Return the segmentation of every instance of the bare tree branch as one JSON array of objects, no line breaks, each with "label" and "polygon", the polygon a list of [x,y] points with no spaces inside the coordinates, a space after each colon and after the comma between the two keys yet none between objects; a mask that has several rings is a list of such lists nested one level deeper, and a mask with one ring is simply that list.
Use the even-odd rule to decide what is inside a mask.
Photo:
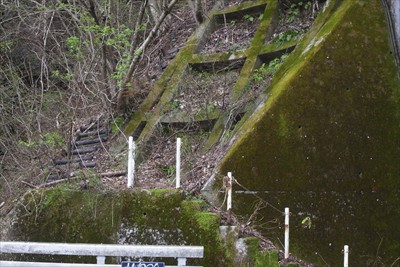
[{"label": "bare tree branch", "polygon": [[177,2],[179,0],[172,0],[164,10],[155,25],[146,39],[138,49],[136,49],[136,53],[134,53],[134,56],[131,62],[127,73],[124,79],[120,90],[118,94],[117,101],[118,106],[122,103],[123,93],[130,81],[131,81],[133,73],[136,67],[136,65],[141,57],[141,56],[149,44],[153,39],[158,31],[164,20],[171,11],[174,6]]}]

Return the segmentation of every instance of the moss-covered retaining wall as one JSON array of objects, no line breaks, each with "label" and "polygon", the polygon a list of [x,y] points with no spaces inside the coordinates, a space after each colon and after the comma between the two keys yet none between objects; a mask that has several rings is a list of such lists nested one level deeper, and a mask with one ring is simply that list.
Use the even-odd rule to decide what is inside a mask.
[{"label": "moss-covered retaining wall", "polygon": [[[368,246],[368,253],[376,250],[379,243],[379,236],[385,236],[385,249],[380,250],[389,266],[395,259],[393,253],[398,251],[399,243],[394,242],[393,236],[400,236],[398,231],[386,236],[400,216],[393,208],[396,203],[387,203],[388,198],[400,188],[400,107],[399,99],[400,85],[389,36],[389,31],[382,4],[379,0],[359,0],[355,1],[330,1],[331,14],[324,15],[292,53],[275,77],[271,89],[271,95],[261,108],[244,124],[233,145],[221,164],[218,177],[223,177],[229,170],[246,189],[264,192],[288,192],[287,196],[276,202],[285,205],[282,200],[290,197],[290,192],[303,192],[303,198],[307,197],[307,192],[314,195],[321,195],[334,191],[333,201],[323,206],[329,209],[324,215],[334,214],[339,218],[344,214],[354,217],[345,219],[349,224],[340,240],[324,240],[325,254],[318,248],[325,259],[337,253],[338,263],[341,258],[340,250],[346,242],[357,243],[351,237],[351,229],[359,229],[356,223],[361,223],[363,216],[374,219],[374,223],[362,228],[366,235],[374,235],[371,239],[364,238],[363,242]],[[392,218],[383,217],[382,212],[378,212],[376,204],[368,205],[372,210],[351,210],[355,207],[347,197],[356,191],[358,195],[380,193],[372,200],[380,202],[378,209],[385,209],[389,205]],[[302,236],[304,240],[297,240],[302,246],[310,248],[311,236],[317,229],[333,238],[336,226],[344,220],[332,221],[312,216],[313,223],[327,221],[328,225],[318,225]],[[301,197],[293,201],[293,214],[320,214],[318,202],[324,199],[313,199],[310,208],[310,213],[304,213],[304,206],[294,206],[303,201]],[[362,256],[362,247],[353,250],[352,263],[356,265],[365,264],[368,259]],[[234,211],[241,214],[243,205],[234,205]],[[301,231],[301,219],[295,222],[298,231]],[[316,255],[314,249],[302,253]],[[216,189],[221,184],[217,177]],[[339,204],[336,199],[344,202]]]},{"label": "moss-covered retaining wall", "polygon": [[380,0],[372,1],[345,1],[315,37],[318,43],[306,48],[304,46],[297,48],[286,64],[287,68],[277,76],[269,99],[264,105],[245,125],[241,134],[221,165],[220,169],[222,174],[232,170],[247,188],[262,190],[275,190],[292,188],[309,190],[316,189],[329,189],[334,186],[337,190],[343,190],[399,187],[400,183],[398,162],[400,158],[400,124],[399,82],[389,40],[386,22]]},{"label": "moss-covered retaining wall", "polygon": [[[206,204],[202,201],[196,200],[188,200],[183,192],[174,190],[155,190],[151,191],[129,190],[116,193],[105,193],[90,191],[74,191],[63,189],[38,190],[26,195],[15,214],[16,219],[9,231],[8,239],[22,241],[85,243],[135,244],[152,245],[201,245],[205,247],[205,256],[203,260],[187,260],[191,265],[216,266],[232,266],[233,258],[229,256],[219,232],[220,215],[205,211]],[[55,257],[44,257],[34,256],[35,261],[42,260],[46,261],[55,259]],[[84,262],[95,262],[94,257],[80,260]],[[164,259],[166,263],[176,264],[176,260]],[[108,259],[109,262],[117,259]]]},{"label": "moss-covered retaining wall", "polygon": [[[7,216],[0,218],[0,240],[9,241],[25,241],[42,242],[75,243],[118,244],[149,245],[188,245],[204,246],[204,259],[188,259],[188,265],[211,267],[218,266],[225,267],[236,266],[240,267],[249,266],[272,267],[279,266],[277,251],[260,252],[258,237],[239,238],[237,227],[225,226],[220,226],[220,214],[208,211],[212,208],[202,200],[194,198],[181,190],[167,189],[143,190],[127,190],[120,192],[110,192],[106,193],[93,190],[79,191],[62,188],[46,190],[35,190],[27,193],[16,208]],[[12,255],[0,254],[0,260],[13,260],[24,261],[96,263],[95,257],[62,256],[52,255]],[[164,262],[169,265],[176,265],[176,259],[166,258],[148,259],[143,258],[130,260],[155,260]],[[106,263],[117,263],[119,259],[112,257],[106,257]]]}]

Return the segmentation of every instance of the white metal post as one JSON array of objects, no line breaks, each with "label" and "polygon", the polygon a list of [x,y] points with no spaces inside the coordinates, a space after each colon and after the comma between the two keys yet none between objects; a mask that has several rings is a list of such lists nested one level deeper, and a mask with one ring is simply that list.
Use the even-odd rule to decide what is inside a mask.
[{"label": "white metal post", "polygon": [[285,240],[284,257],[286,260],[289,256],[289,208],[286,207],[285,210]]},{"label": "white metal post", "polygon": [[178,266],[186,266],[187,263],[187,259],[185,258],[178,258]]},{"label": "white metal post", "polygon": [[181,138],[177,138],[176,151],[176,188],[180,188],[180,177],[181,159]]},{"label": "white metal post", "polygon": [[348,267],[348,261],[349,251],[349,247],[350,246],[346,245],[344,247],[344,267]]},{"label": "white metal post", "polygon": [[228,172],[228,176],[227,189],[228,193],[227,191],[227,211],[230,211],[232,208],[232,180],[233,180],[232,176],[232,172]]},{"label": "white metal post", "polygon": [[97,256],[96,259],[97,259],[97,263],[98,265],[101,264],[105,264],[105,258],[107,257],[103,256]]},{"label": "white metal post", "polygon": [[135,163],[134,156],[135,158],[135,143],[133,142],[133,138],[131,135],[129,138],[128,163],[128,179],[127,186],[128,188],[132,188],[134,181]]}]

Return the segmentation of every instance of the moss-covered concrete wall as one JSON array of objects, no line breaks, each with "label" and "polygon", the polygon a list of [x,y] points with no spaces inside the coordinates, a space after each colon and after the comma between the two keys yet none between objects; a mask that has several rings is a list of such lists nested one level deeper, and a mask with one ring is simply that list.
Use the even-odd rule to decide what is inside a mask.
[{"label": "moss-covered concrete wall", "polygon": [[[216,266],[232,266],[234,260],[226,255],[232,254],[226,250],[224,243],[219,233],[219,215],[205,211],[207,206],[203,201],[195,200],[188,200],[183,192],[175,190],[155,190],[151,191],[129,190],[116,193],[104,193],[92,191],[73,191],[64,189],[37,190],[26,195],[24,200],[17,210],[15,216],[16,220],[11,228],[7,239],[21,241],[91,243],[162,245],[201,245],[205,247],[205,257],[201,260],[187,260],[191,265]],[[176,259],[161,259],[170,264],[176,264]],[[48,257],[42,257],[34,256],[35,261],[42,260],[49,260]],[[80,260],[83,262],[95,262],[94,257]],[[55,260],[52,256],[50,260]],[[24,259],[32,259],[28,257]]]},{"label": "moss-covered concrete wall", "polygon": [[243,127],[234,144],[220,166],[221,176],[230,170],[245,187],[254,190],[328,190],[334,188],[338,191],[351,190],[382,190],[386,188],[399,187],[400,183],[400,114],[399,91],[400,85],[389,39],[389,33],[381,1],[377,0],[358,0],[354,1],[331,1],[334,12],[327,21],[315,26],[311,34],[296,49],[276,76],[271,89],[271,96],[266,102]]}]

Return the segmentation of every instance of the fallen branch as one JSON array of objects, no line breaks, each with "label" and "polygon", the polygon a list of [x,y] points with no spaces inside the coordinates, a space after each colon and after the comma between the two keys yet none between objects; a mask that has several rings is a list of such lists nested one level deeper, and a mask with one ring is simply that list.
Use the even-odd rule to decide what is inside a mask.
[{"label": "fallen branch", "polygon": [[75,176],[75,174],[70,174],[74,176],[67,178],[54,181],[43,184],[37,187],[38,188],[42,188],[51,186],[57,184],[68,181],[75,180],[79,179],[80,177]]},{"label": "fallen branch", "polygon": [[32,184],[22,180],[21,183],[22,183],[30,187],[37,189],[39,187]]},{"label": "fallen branch", "polygon": [[[54,181],[49,182],[44,184],[42,184],[39,186],[35,186],[26,182],[22,181],[23,183],[28,185],[32,187],[37,189],[47,187],[58,184],[63,182],[80,179],[81,177],[76,176],[76,174],[72,172],[68,178],[66,178]],[[115,177],[122,176],[126,175],[126,171],[114,171],[116,172],[112,172],[100,173],[99,176],[102,177]]]},{"label": "fallen branch", "polygon": [[122,176],[126,175],[127,172],[125,171],[115,171],[117,172],[113,172],[101,173],[100,176],[103,177],[113,177]]}]

